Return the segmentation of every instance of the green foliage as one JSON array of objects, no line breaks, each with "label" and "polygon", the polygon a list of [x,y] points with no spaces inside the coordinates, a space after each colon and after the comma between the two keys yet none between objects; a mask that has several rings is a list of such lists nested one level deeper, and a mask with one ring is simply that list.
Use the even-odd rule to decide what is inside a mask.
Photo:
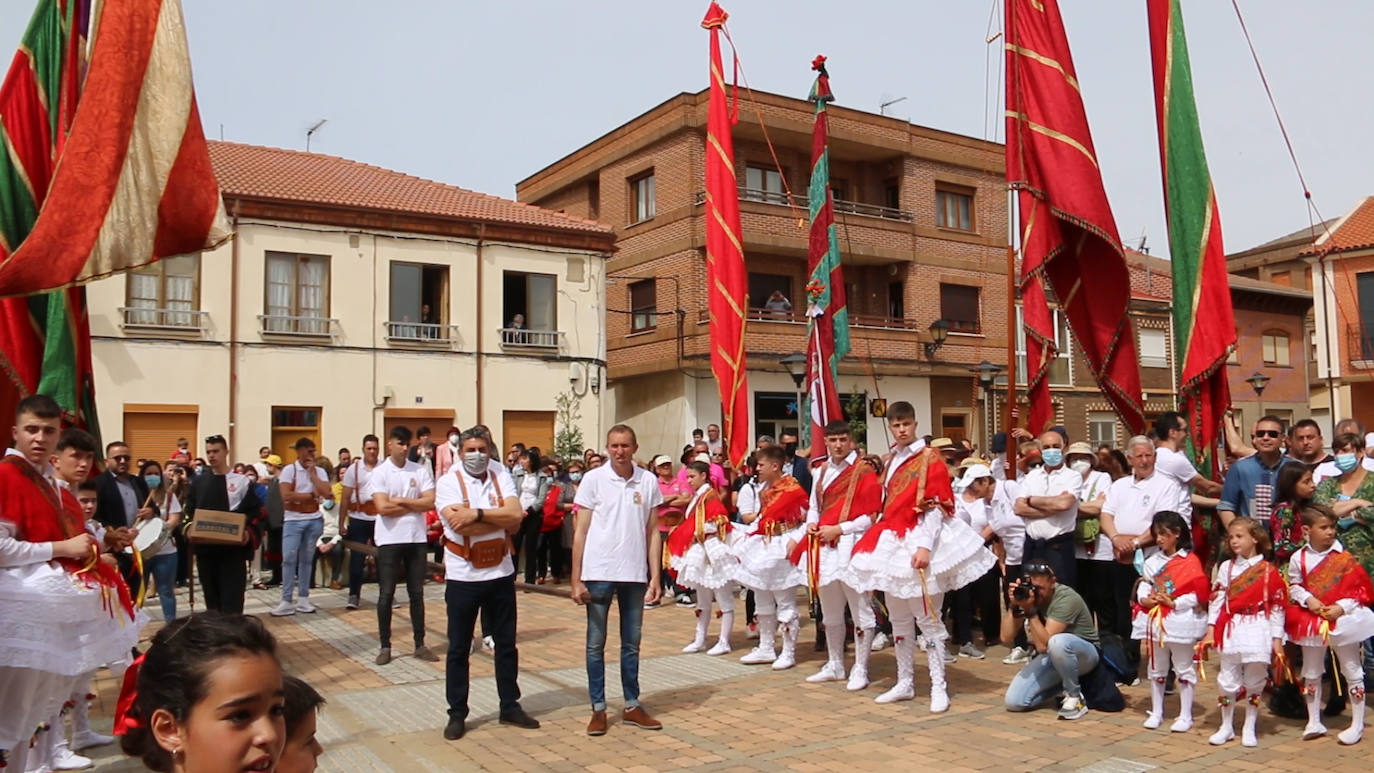
[{"label": "green foliage", "polygon": [[556,412],[556,431],[554,443],[554,453],[566,459],[581,458],[584,446],[583,434],[579,424],[581,418],[580,409],[580,397],[570,391],[559,395],[555,398]]},{"label": "green foliage", "polygon": [[850,394],[843,406],[844,413],[848,420],[853,438],[861,445],[866,443],[868,426],[866,422],[867,412],[867,393],[857,390]]}]

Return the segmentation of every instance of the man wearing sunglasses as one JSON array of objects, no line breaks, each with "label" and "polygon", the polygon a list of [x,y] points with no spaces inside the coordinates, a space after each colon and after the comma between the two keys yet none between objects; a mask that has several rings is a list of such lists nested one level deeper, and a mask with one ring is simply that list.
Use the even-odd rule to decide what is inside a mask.
[{"label": "man wearing sunglasses", "polygon": [[1228,526],[1236,516],[1259,518],[1264,523],[1271,513],[1279,469],[1286,463],[1301,463],[1282,454],[1281,443],[1283,429],[1281,420],[1273,416],[1266,416],[1256,421],[1251,441],[1257,453],[1239,460],[1230,467],[1226,476],[1217,509],[1224,525]]},{"label": "man wearing sunglasses", "polygon": [[[130,529],[139,523],[158,514],[157,505],[149,500],[149,490],[143,478],[130,474],[131,454],[129,446],[124,441],[116,440],[106,445],[105,472],[96,479],[97,489],[97,501],[96,520],[109,530]],[[121,571],[132,593],[136,595],[145,579],[134,568],[131,555],[120,551],[115,554]]]}]

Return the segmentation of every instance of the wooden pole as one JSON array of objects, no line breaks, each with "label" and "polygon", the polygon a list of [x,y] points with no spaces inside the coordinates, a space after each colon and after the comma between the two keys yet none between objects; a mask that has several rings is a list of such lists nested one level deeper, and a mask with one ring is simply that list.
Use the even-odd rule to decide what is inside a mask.
[{"label": "wooden pole", "polygon": [[1016,255],[1016,191],[1008,184],[1007,196],[1008,242],[1006,251],[1007,295],[1007,378],[1006,403],[1003,422],[1006,434],[1006,461],[1005,472],[1006,480],[1016,481],[1017,443],[1011,432],[1016,428],[1016,393],[1017,365],[1016,342],[1018,327],[1016,323],[1016,292],[1017,288]]}]

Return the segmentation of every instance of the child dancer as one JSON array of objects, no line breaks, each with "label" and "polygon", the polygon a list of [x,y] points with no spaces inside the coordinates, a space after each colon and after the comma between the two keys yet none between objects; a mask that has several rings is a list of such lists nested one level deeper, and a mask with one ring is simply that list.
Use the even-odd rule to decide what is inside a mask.
[{"label": "child dancer", "polygon": [[1141,580],[1136,587],[1136,603],[1132,636],[1143,643],[1148,656],[1148,677],[1151,681],[1152,697],[1151,709],[1143,724],[1148,729],[1158,728],[1162,723],[1166,680],[1171,664],[1177,675],[1180,704],[1179,715],[1170,728],[1172,732],[1186,732],[1193,727],[1192,704],[1197,678],[1194,656],[1196,646],[1207,628],[1207,602],[1210,590],[1208,578],[1192,549],[1191,530],[1180,514],[1172,511],[1161,511],[1153,517],[1151,532],[1160,551],[1146,559]]},{"label": "child dancer", "polygon": [[727,540],[730,533],[729,515],[709,479],[709,464],[695,460],[688,465],[688,483],[695,493],[686,510],[686,516],[669,535],[670,570],[676,574],[677,585],[696,590],[696,631],[694,640],[682,649],[685,653],[696,653],[705,649],[713,599],[719,604],[721,624],[718,641],[706,653],[712,656],[723,655],[731,651],[730,638],[734,620],[735,600],[733,578],[737,560],[730,554]]},{"label": "child dancer", "polygon": [[1288,566],[1289,596],[1292,602],[1287,610],[1286,627],[1289,640],[1301,646],[1303,654],[1302,675],[1308,722],[1303,732],[1304,741],[1319,737],[1327,732],[1321,721],[1321,684],[1327,648],[1331,649],[1348,686],[1352,719],[1350,727],[1338,734],[1338,741],[1344,745],[1353,745],[1362,739],[1365,710],[1364,673],[1362,663],[1362,642],[1374,635],[1374,615],[1367,606],[1374,602],[1374,588],[1367,572],[1343,547],[1336,537],[1336,516],[1328,507],[1310,503],[1300,511],[1306,542],[1291,559]]},{"label": "child dancer", "polygon": [[844,583],[859,591],[884,590],[895,637],[898,679],[893,687],[875,699],[879,704],[914,699],[915,628],[919,622],[931,678],[930,712],[939,713],[949,709],[944,660],[947,631],[940,617],[944,593],[978,580],[997,562],[994,554],[983,545],[983,539],[961,520],[952,517],[954,505],[949,471],[940,454],[927,446],[917,437],[914,407],[902,400],[889,406],[887,417],[896,445],[885,474],[886,500],[880,521],[855,544]]},{"label": "child dancer", "polygon": [[1220,670],[1217,677],[1222,715],[1221,728],[1208,739],[1212,745],[1221,745],[1234,738],[1233,720],[1235,700],[1248,697],[1242,737],[1243,746],[1257,747],[1256,728],[1260,696],[1266,679],[1266,667],[1272,658],[1281,659],[1284,630],[1284,609],[1286,593],[1282,576],[1264,557],[1270,548],[1270,538],[1267,529],[1254,519],[1239,516],[1228,526],[1228,544],[1232,558],[1221,563],[1213,586],[1209,612],[1209,625],[1200,647],[1215,647],[1220,654]]}]

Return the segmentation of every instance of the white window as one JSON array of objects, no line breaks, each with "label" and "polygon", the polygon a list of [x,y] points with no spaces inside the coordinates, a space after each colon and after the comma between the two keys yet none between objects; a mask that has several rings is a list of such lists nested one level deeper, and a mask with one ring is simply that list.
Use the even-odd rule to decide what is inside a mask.
[{"label": "white window", "polygon": [[198,285],[200,258],[197,254],[170,257],[134,270],[129,274],[127,289],[127,306],[125,317],[127,324],[166,327],[199,327],[198,315],[190,313],[198,310]]},{"label": "white window", "polygon": [[742,194],[743,199],[756,201],[770,201],[776,203],[786,203],[782,175],[777,169],[749,166],[746,170],[745,189]]},{"label": "white window", "polygon": [[1117,419],[1115,413],[1108,411],[1089,411],[1088,418],[1089,441],[1095,449],[1103,444],[1117,447]]},{"label": "white window", "polygon": [[268,252],[266,285],[264,333],[292,333],[310,335],[326,335],[330,334],[329,311],[329,258],[326,256]]},{"label": "white window", "polygon": [[1140,349],[1139,353],[1140,365],[1144,367],[1168,367],[1167,331],[1141,328],[1139,332]]},{"label": "white window", "polygon": [[631,223],[636,223],[653,218],[656,213],[656,203],[655,180],[653,171],[630,180],[632,199]]},{"label": "white window", "polygon": [[1280,331],[1270,331],[1262,334],[1262,341],[1263,363],[1269,365],[1290,366],[1290,340],[1287,333]]},{"label": "white window", "polygon": [[[1050,309],[1055,331],[1055,343],[1058,349],[1058,356],[1050,364],[1048,376],[1050,384],[1054,386],[1072,386],[1071,357],[1071,340],[1066,317],[1057,309]],[[1016,306],[1016,340],[1018,364],[1017,369],[1017,384],[1027,384],[1026,334],[1021,305]]]}]

